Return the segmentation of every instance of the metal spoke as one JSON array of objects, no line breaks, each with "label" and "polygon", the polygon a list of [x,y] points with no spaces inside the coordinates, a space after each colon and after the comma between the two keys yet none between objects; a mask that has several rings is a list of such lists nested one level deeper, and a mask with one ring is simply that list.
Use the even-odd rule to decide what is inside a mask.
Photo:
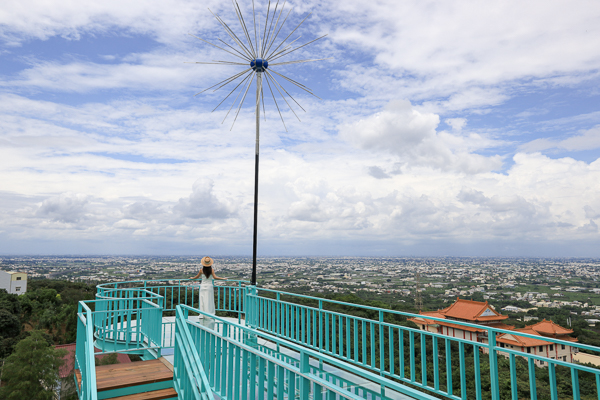
[{"label": "metal spoke", "polygon": [[[290,10],[280,26],[278,31],[277,32],[273,37],[265,52],[267,55],[269,51],[274,42],[285,23],[292,9],[290,9]],[[282,7],[273,31],[274,32],[277,27],[278,24],[281,16],[284,10],[285,5],[287,0],[284,0],[284,3]]]},{"label": "metal spoke", "polygon": [[[235,33],[223,19],[217,14],[213,14],[213,15],[224,28],[229,35],[240,47],[250,58],[250,59],[254,58],[253,54],[252,53],[243,43]],[[211,9],[208,10],[212,13]]]},{"label": "metal spoke", "polygon": [[252,74],[252,76],[251,80],[250,80],[245,92],[244,95],[241,100],[234,120],[230,129],[230,131],[232,130],[234,125],[236,121],[240,111],[242,107],[249,89],[256,74]]},{"label": "metal spoke", "polygon": [[[229,93],[211,112],[211,113],[215,111],[233,92],[249,78],[251,73],[250,73]],[[237,101],[237,96],[236,99]]]},{"label": "metal spoke", "polygon": [[[284,101],[285,101],[289,108],[292,112],[297,118],[300,123],[301,121],[300,119],[293,109],[283,94],[277,86],[276,84],[275,86],[276,88],[279,93],[282,97]],[[267,82],[270,86],[268,79]],[[266,79],[266,76],[265,77]]]},{"label": "metal spoke", "polygon": [[242,53],[237,49],[233,47],[227,43],[222,40],[223,39],[217,39],[221,42],[239,54],[245,59],[248,61],[251,61],[251,58],[247,57],[246,55]]},{"label": "metal spoke", "polygon": [[[224,123],[227,117],[236,103],[237,101],[237,100],[243,91],[243,90],[239,92],[231,106],[225,117],[222,122],[222,124]],[[248,84],[248,88],[250,86],[254,76],[254,74],[251,74],[252,78],[249,82]],[[247,88],[246,91],[248,90]]]},{"label": "metal spoke", "polygon": [[246,54],[251,59],[253,58],[252,54],[239,39],[235,34],[223,20],[216,14],[212,12],[209,7],[209,10],[217,20],[225,29],[229,36],[234,40]]},{"label": "metal spoke", "polygon": [[273,60],[274,60],[287,55],[297,50],[310,44],[327,36],[329,34],[326,34],[322,36],[304,44],[296,48],[278,56],[272,59]]},{"label": "metal spoke", "polygon": [[245,54],[252,59],[254,58],[253,54],[250,51],[243,43],[233,31],[225,22],[220,16],[216,15],[215,16],[215,17],[222,25],[226,30],[226,31],[229,35]]},{"label": "metal spoke", "polygon": [[[221,88],[225,86],[239,78],[241,76],[238,76],[234,78],[229,80],[229,81],[224,83],[220,86],[213,90],[213,93],[220,89]],[[249,69],[248,69],[243,72],[249,72]],[[252,72],[251,70],[250,72]]]},{"label": "metal spoke", "polygon": [[308,91],[312,92],[312,90],[306,86],[294,80],[283,75],[272,69],[270,69],[270,71],[295,84]]},{"label": "metal spoke", "polygon": [[267,13],[265,22],[265,26],[263,36],[261,43],[261,58],[265,59],[264,58],[263,56],[264,54],[265,45],[264,43],[266,35],[266,31],[269,17],[270,7],[271,3],[270,0],[269,0],[268,5]]},{"label": "metal spoke", "polygon": [[271,54],[270,58],[271,60],[273,56],[274,57],[280,54],[285,52],[291,48],[295,42],[299,40],[302,36],[300,36],[291,42],[284,48],[278,51],[277,53]]},{"label": "metal spoke", "polygon": [[201,64],[208,65],[206,64],[213,65],[247,65],[247,63],[242,63],[224,62],[185,62],[183,63]]},{"label": "metal spoke", "polygon": [[313,93],[307,88],[303,85],[279,73],[278,73],[272,69],[269,71],[271,71],[285,79],[294,84],[303,90],[316,97],[322,100],[321,98]]},{"label": "metal spoke", "polygon": [[217,48],[227,52],[228,53],[240,58],[246,59],[249,61],[252,59],[245,57],[240,57],[240,56],[230,52],[229,51],[211,43],[201,38],[191,34],[188,34],[191,36],[196,38],[200,40]]},{"label": "metal spoke", "polygon": [[[267,31],[267,35],[265,39],[265,49],[267,48],[268,44],[270,39],[269,39],[272,33],[273,22],[277,13],[278,6],[279,2],[279,0],[277,0],[277,2],[273,13],[271,18],[271,22]],[[264,53],[260,56],[264,56],[265,53]]]},{"label": "metal spoke", "polygon": [[299,60],[291,61],[269,64],[269,66],[285,65],[290,64],[302,63],[318,61],[333,59],[332,58],[331,56],[330,58],[316,59]]},{"label": "metal spoke", "polygon": [[268,85],[270,90],[275,104],[278,111],[283,124],[286,131],[287,133],[287,128],[284,121],[280,110],[278,106],[278,104],[271,88],[271,86],[268,80],[267,81]]},{"label": "metal spoke", "polygon": [[294,97],[290,95],[284,87],[267,71],[266,71],[269,76],[274,82],[277,85],[296,103],[305,113],[307,111],[302,107],[298,101],[296,101]]},{"label": "metal spoke", "polygon": [[242,65],[246,66],[249,64],[245,63],[233,62],[229,61],[217,60],[212,60],[213,62],[222,63],[238,65]]},{"label": "metal spoke", "polygon": [[256,22],[255,7],[254,0],[252,0],[253,15],[254,23],[255,42],[255,43],[257,47],[257,54],[258,52],[258,46],[259,44],[257,35]]},{"label": "metal spoke", "polygon": [[234,7],[235,10],[239,20],[247,39],[255,59],[257,54],[254,48],[249,34],[240,8],[239,5],[236,0],[231,1],[235,4]]},{"label": "metal spoke", "polygon": [[196,94],[193,96],[196,96],[226,81],[230,80],[234,80],[238,77],[242,75],[251,70],[251,68],[246,69],[246,70],[224,80]]},{"label": "metal spoke", "polygon": [[267,55],[267,59],[269,59],[273,53],[274,54],[285,42],[306,20],[312,13],[309,13],[298,25],[277,47],[268,57]]}]

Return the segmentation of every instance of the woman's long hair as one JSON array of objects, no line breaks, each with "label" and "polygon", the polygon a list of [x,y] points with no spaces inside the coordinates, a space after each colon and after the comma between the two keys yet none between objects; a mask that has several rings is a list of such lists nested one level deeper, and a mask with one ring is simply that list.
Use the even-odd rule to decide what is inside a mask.
[{"label": "woman's long hair", "polygon": [[205,278],[209,278],[212,273],[212,267],[210,266],[203,266],[202,273],[207,277]]}]

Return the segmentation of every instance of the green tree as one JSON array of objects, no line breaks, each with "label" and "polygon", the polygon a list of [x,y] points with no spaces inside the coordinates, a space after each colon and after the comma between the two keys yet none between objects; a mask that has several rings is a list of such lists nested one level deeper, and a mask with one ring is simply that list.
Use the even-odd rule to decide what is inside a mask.
[{"label": "green tree", "polygon": [[13,353],[6,361],[2,373],[2,381],[6,385],[0,389],[0,398],[9,400],[36,399],[40,400],[53,399],[55,389],[59,380],[59,368],[63,363],[63,357],[67,353],[63,350],[56,350],[46,341],[41,332],[37,331],[32,331],[29,337],[22,340],[16,345]]},{"label": "green tree", "polygon": [[0,339],[16,337],[21,331],[21,324],[18,318],[14,315],[6,310],[0,309]]}]

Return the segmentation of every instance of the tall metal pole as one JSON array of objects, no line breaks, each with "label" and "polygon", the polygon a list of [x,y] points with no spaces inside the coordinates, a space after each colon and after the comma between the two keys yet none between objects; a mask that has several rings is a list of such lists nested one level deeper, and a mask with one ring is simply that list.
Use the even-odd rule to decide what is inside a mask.
[{"label": "tall metal pole", "polygon": [[256,285],[257,277],[257,230],[258,208],[258,189],[259,167],[259,145],[260,123],[260,97],[262,82],[262,73],[257,70],[257,81],[256,85],[257,89],[256,98],[256,133],[255,156],[255,179],[254,202],[254,216],[253,239],[253,261],[251,281],[251,285]]}]

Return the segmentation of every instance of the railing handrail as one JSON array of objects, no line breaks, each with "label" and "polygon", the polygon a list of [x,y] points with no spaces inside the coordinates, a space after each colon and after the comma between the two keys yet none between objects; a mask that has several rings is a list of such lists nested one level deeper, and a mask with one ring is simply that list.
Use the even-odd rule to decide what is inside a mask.
[{"label": "railing handrail", "polygon": [[[467,327],[490,331],[497,333],[531,338],[539,340],[543,340],[559,344],[567,345],[596,352],[600,352],[600,348],[593,346],[584,344],[541,335],[535,335],[517,331],[491,327],[487,325],[483,325],[448,319],[439,318],[426,315],[418,314],[395,310],[380,308],[335,300],[280,291],[269,289],[257,288],[257,295],[248,294],[254,296],[260,297],[258,291],[264,291],[288,296],[297,297],[329,303],[387,313],[413,318],[419,318],[455,324]],[[274,299],[266,297],[261,297],[263,298],[289,304],[310,308],[315,308],[312,306],[287,302],[280,299]],[[353,318],[371,321],[377,321],[387,325],[390,323],[362,317],[353,316]],[[340,312],[325,310],[330,313],[335,313],[339,315],[349,315]],[[506,349],[498,346],[498,349],[502,350]]]},{"label": "railing handrail", "polygon": [[[197,353],[193,349],[191,336],[181,309],[177,308],[176,311],[176,331],[175,333],[185,344],[176,344],[178,351],[183,353],[183,354],[188,360],[192,360],[194,362],[184,363],[183,369],[188,373],[191,371],[194,379],[197,381],[198,377],[207,391],[212,391],[202,364]],[[204,399],[208,400],[207,394],[200,391],[200,385],[194,385],[193,389],[198,388],[198,394]],[[177,385],[178,378],[182,379],[177,376],[180,371],[179,367],[174,373],[174,377]],[[182,331],[177,330],[181,326]],[[178,362],[174,359],[174,364]]]},{"label": "railing handrail", "polygon": [[[383,386],[412,396],[416,399],[423,399],[432,400],[436,398],[428,394],[406,386],[364,369],[353,365],[337,358],[311,349],[305,346],[296,344],[289,341],[280,339],[276,336],[265,333],[228,320],[186,305],[179,305],[178,308],[185,309],[202,315],[206,318],[211,318],[224,324],[228,325],[232,325],[236,328],[249,334],[265,339],[278,345],[320,360],[324,363],[331,365],[367,380],[371,381]],[[281,361],[267,354],[259,352],[251,347],[244,344],[235,339],[223,336],[221,339],[229,342],[241,347],[247,347],[249,351],[256,353],[260,353],[262,357],[270,359],[275,363],[280,364]],[[210,329],[194,321],[187,320],[187,323],[194,325],[203,330],[210,331]],[[321,386],[327,382],[320,382]],[[344,396],[348,395],[344,392]]]},{"label": "railing handrail", "polygon": [[[78,349],[76,345],[75,365],[86,370],[81,372],[81,387],[74,376],[76,387],[81,396],[82,392],[85,396],[83,400],[97,400],[97,388],[96,379],[94,341],[92,311],[84,302],[79,302],[78,319],[84,326],[85,330],[84,335],[83,354],[79,358]],[[83,357],[83,366],[80,362]]]},{"label": "railing handrail", "polygon": [[[142,284],[147,285],[147,283],[172,281],[183,282],[197,281],[200,279],[180,278],[172,279],[166,278],[164,279],[140,280],[125,281],[115,282],[108,282],[96,285],[96,288],[105,290],[108,289],[116,289],[118,284],[119,285],[138,283]],[[244,280],[227,279],[219,282],[233,282],[243,284],[249,284],[252,282]],[[112,285],[113,287],[109,287]]]},{"label": "railing handrail", "polygon": [[[107,295],[107,294],[115,292],[121,293],[126,292],[130,292],[145,293],[148,297],[157,298],[162,298],[162,296],[147,289],[143,287],[138,287],[134,288],[115,288],[103,289],[102,293],[96,293],[96,298],[106,299],[110,299],[114,298]],[[124,297],[123,300],[130,299],[134,300],[140,298],[130,297]]]}]

